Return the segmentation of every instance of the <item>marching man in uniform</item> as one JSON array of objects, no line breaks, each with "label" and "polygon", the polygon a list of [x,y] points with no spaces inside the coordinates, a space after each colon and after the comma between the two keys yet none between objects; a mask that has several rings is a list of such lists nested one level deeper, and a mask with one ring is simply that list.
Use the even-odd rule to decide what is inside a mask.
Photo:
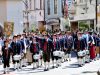
[{"label": "marching man in uniform", "polygon": [[14,56],[16,55],[17,51],[17,46],[16,42],[17,36],[13,36],[13,39],[10,45],[11,45],[12,51],[13,53],[12,58],[14,67],[13,71],[14,70],[16,69],[16,65],[15,65],[17,61],[14,60]]},{"label": "marching man in uniform", "polygon": [[[44,39],[43,43],[44,41],[43,48],[43,54],[44,64],[45,68],[44,71],[48,71],[49,70],[50,62],[50,52],[48,48],[48,42],[47,37],[48,36],[44,35]],[[48,66],[47,68],[47,64],[48,62]]]},{"label": "marching man in uniform", "polygon": [[68,35],[67,45],[68,47],[67,53],[68,55],[67,54],[69,61],[71,61],[71,52],[73,44],[73,37],[71,36],[71,32],[69,30]]},{"label": "marching man in uniform", "polygon": [[100,35],[98,33],[96,36],[96,50],[98,51],[97,55],[97,59],[99,59],[100,53]]},{"label": "marching man in uniform", "polygon": [[68,58],[68,54],[67,53],[68,47],[67,43],[68,41],[67,32],[64,37],[64,48],[65,56],[64,61],[69,61],[67,60]]},{"label": "marching man in uniform", "polygon": [[32,54],[33,62],[33,69],[35,69],[35,65],[36,63],[36,68],[40,67],[39,66],[39,58],[40,60],[39,51],[39,45],[37,41],[36,43],[36,38],[34,37],[32,42],[30,46],[30,50]]},{"label": "marching man in uniform", "polygon": [[59,37],[58,33],[55,37],[54,35],[53,42],[54,48],[53,55],[55,60],[56,58],[56,68],[58,68],[61,64],[61,60],[60,62],[61,57],[59,56],[60,54],[60,44]]},{"label": "marching man in uniform", "polygon": [[78,42],[77,46],[78,56],[77,55],[78,59],[78,64],[80,67],[84,65],[84,56],[83,51],[85,48],[85,41],[83,37],[82,39],[82,32],[79,32],[78,35]]},{"label": "marching man in uniform", "polygon": [[4,66],[4,74],[9,73],[10,61],[10,55],[12,51],[10,47],[9,46],[9,41],[7,40],[4,41],[4,46],[2,48],[2,53]]},{"label": "marching man in uniform", "polygon": [[[14,35],[13,40],[11,44],[11,47],[13,51],[13,58],[14,70],[16,70],[16,68],[19,69],[21,68],[21,59],[22,47],[20,40],[20,39],[19,35],[16,36],[15,37]],[[17,61],[17,65],[16,67],[16,63]]]}]

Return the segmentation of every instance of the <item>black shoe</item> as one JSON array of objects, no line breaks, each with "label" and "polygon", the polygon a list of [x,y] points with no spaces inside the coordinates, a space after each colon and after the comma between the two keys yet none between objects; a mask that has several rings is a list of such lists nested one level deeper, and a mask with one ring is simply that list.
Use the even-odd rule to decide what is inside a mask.
[{"label": "black shoe", "polygon": [[52,68],[55,68],[55,66],[52,66]]},{"label": "black shoe", "polygon": [[47,68],[47,70],[48,72],[49,68]]},{"label": "black shoe", "polygon": [[78,65],[78,67],[82,67],[82,65]]},{"label": "black shoe", "polygon": [[44,71],[48,71],[48,69],[44,69]]},{"label": "black shoe", "polygon": [[33,67],[32,69],[35,70],[33,69],[37,69]]},{"label": "black shoe", "polygon": [[59,67],[62,65],[60,64],[56,65]]},{"label": "black shoe", "polygon": [[98,71],[97,70],[97,75],[100,75],[100,72]]},{"label": "black shoe", "polygon": [[6,74],[5,70],[3,74]]},{"label": "black shoe", "polygon": [[8,75],[10,72],[7,72]]},{"label": "black shoe", "polygon": [[31,65],[31,63],[28,63],[28,65]]},{"label": "black shoe", "polygon": [[10,70],[15,71],[17,69],[11,68],[10,69]]},{"label": "black shoe", "polygon": [[37,66],[38,69],[40,66]]},{"label": "black shoe", "polygon": [[55,67],[58,68],[58,66]]},{"label": "black shoe", "polygon": [[68,59],[65,60],[68,61]]},{"label": "black shoe", "polygon": [[58,68],[59,67],[57,63],[56,68]]},{"label": "black shoe", "polygon": [[27,67],[24,65],[22,65],[22,67]]}]

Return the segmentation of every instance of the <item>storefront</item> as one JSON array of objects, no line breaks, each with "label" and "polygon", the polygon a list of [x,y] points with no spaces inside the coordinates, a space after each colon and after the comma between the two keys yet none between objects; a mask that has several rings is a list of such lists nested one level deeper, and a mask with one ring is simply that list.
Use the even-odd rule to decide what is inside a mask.
[{"label": "storefront", "polygon": [[60,19],[58,18],[54,18],[52,19],[48,19],[46,22],[46,29],[52,30],[53,31],[61,29],[60,28]]}]

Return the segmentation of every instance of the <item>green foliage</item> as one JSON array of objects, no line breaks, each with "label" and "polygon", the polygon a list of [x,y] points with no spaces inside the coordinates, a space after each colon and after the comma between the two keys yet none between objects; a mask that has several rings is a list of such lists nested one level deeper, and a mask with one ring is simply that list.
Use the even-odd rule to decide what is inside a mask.
[{"label": "green foliage", "polygon": [[66,30],[70,30],[69,22],[68,18],[67,18],[64,23],[64,25],[66,29]]},{"label": "green foliage", "polygon": [[88,24],[84,22],[80,22],[79,25],[79,29],[82,30],[88,30],[89,29],[89,25]]},{"label": "green foliage", "polygon": [[65,28],[68,30],[70,30],[70,26],[66,25],[65,24]]}]

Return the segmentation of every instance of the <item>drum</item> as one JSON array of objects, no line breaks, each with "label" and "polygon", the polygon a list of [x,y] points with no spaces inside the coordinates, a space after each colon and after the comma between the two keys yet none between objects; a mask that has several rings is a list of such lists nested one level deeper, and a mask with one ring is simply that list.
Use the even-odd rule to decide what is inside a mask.
[{"label": "drum", "polygon": [[15,61],[19,61],[21,59],[21,55],[15,55],[13,56]]},{"label": "drum", "polygon": [[86,54],[88,55],[89,54],[89,50],[86,50]]},{"label": "drum", "polygon": [[39,53],[42,57],[43,55],[43,51],[40,51]]},{"label": "drum", "polygon": [[38,60],[40,59],[40,54],[35,54],[34,56],[33,54],[33,59]]},{"label": "drum", "polygon": [[83,54],[83,51],[79,51],[78,54],[79,57],[85,56]]},{"label": "drum", "polygon": [[62,51],[60,51],[59,57],[63,57],[64,56],[64,52]]},{"label": "drum", "polygon": [[59,56],[60,55],[60,51],[54,51],[53,54],[55,56]]},{"label": "drum", "polygon": [[86,50],[84,50],[82,51],[84,56],[86,55]]}]

